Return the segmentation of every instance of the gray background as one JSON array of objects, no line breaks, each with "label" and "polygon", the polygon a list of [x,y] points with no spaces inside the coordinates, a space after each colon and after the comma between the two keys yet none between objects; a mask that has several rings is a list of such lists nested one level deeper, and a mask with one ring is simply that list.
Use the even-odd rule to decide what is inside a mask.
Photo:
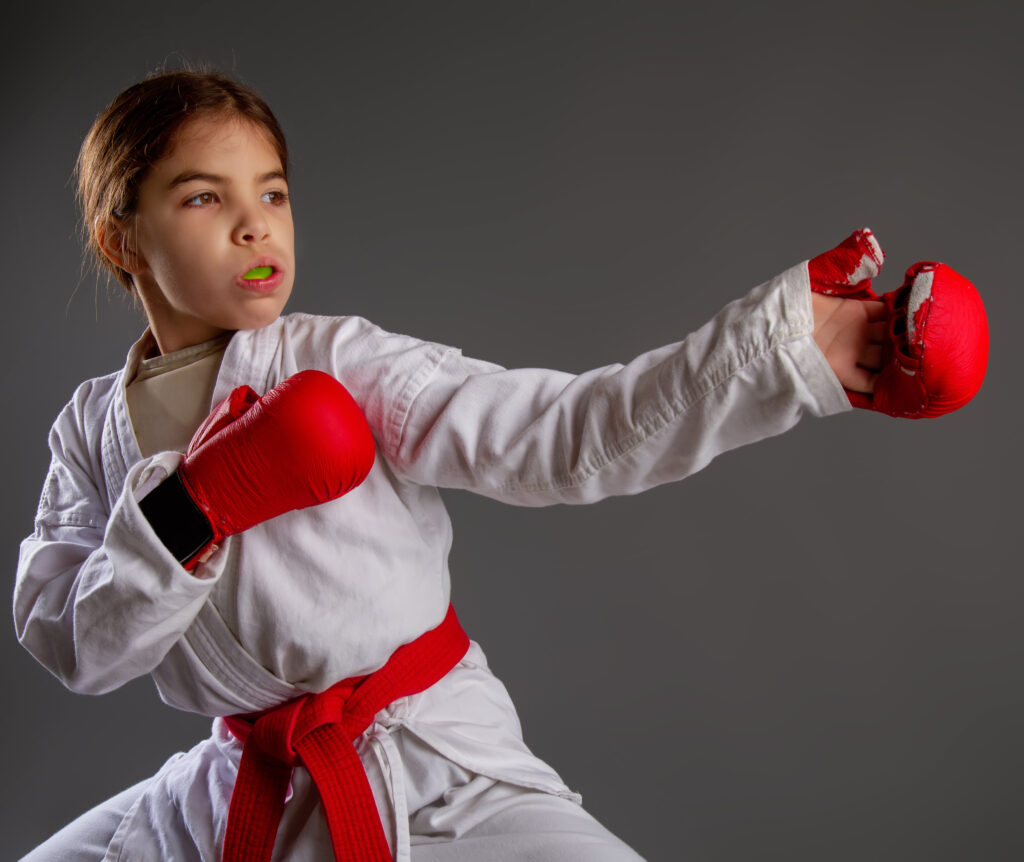
[{"label": "gray background", "polygon": [[[167,61],[210,60],[259,89],[278,113],[291,143],[299,274],[289,310],[363,314],[386,328],[444,342],[500,363],[586,370],[680,338],[746,289],[870,224],[890,257],[878,287],[893,290],[912,261],[941,258],[975,280],[987,304],[993,341],[988,377],[978,398],[958,414],[927,422],[898,421],[864,411],[803,423],[788,435],[727,455],[687,482],[588,507],[522,510],[452,493],[454,598],[467,629],[482,643],[520,708],[528,743],[558,769],[600,819],[652,860],[1010,860],[1024,855],[1020,537],[1020,319],[1022,5],[1002,3],[338,3],[332,12],[301,3],[183,3],[27,3],[7,19],[3,57],[4,300],[3,544],[12,588],[19,539],[28,533],[47,463],[46,430],[80,379],[118,369],[143,323],[129,305],[82,273],[69,176],[79,142],[93,118],[118,91]],[[6,691],[0,855],[13,859],[81,811],[155,770],[168,756],[206,734],[207,721],[163,707],[146,678],[99,699],[69,694],[20,648],[9,625],[0,643]]]}]

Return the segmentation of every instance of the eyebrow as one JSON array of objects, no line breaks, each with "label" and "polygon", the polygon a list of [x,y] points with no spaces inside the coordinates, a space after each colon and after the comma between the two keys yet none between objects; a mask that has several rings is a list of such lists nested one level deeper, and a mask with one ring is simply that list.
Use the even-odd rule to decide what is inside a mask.
[{"label": "eyebrow", "polygon": [[[179,174],[172,179],[167,187],[170,191],[179,186],[192,181],[203,181],[213,183],[222,183],[227,182],[225,178],[219,175],[198,171],[186,171]],[[257,183],[261,184],[276,179],[286,180],[287,179],[282,171],[278,170],[273,170],[257,177]]]}]

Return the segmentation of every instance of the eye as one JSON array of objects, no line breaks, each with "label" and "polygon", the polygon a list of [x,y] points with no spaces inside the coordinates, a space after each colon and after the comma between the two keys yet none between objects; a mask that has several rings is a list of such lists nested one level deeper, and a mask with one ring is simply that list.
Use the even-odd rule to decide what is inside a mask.
[{"label": "eye", "polygon": [[287,192],[280,190],[270,190],[261,195],[261,200],[267,203],[280,206],[288,202],[289,198],[289,194]]},{"label": "eye", "polygon": [[188,199],[184,202],[185,206],[196,207],[206,206],[213,203],[215,199],[214,193],[207,191],[201,192]]}]

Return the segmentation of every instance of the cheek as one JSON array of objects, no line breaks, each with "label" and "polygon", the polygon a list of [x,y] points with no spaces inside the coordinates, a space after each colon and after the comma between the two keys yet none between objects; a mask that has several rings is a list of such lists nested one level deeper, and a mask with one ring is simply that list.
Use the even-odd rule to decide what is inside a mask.
[{"label": "cheek", "polygon": [[150,218],[139,225],[137,237],[137,248],[147,265],[156,273],[167,270],[176,256],[174,241],[169,242],[167,238],[176,236],[175,232],[158,220]]},{"label": "cheek", "polygon": [[144,252],[147,262],[157,277],[161,275],[167,279],[193,278],[202,271],[203,265],[211,262],[212,256],[209,246],[209,240],[190,232],[183,231],[180,226],[168,227],[159,242],[149,242],[148,253]]}]

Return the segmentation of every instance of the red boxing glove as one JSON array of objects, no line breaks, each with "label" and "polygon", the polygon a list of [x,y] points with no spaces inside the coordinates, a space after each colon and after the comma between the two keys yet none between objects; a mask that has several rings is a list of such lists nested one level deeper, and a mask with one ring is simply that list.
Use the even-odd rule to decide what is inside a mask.
[{"label": "red boxing glove", "polygon": [[918,262],[908,269],[902,287],[879,298],[871,288],[871,279],[877,276],[885,256],[869,228],[857,231],[835,248],[811,260],[808,265],[812,291],[847,298],[884,301],[886,309],[886,333],[882,346],[882,365],[872,394],[847,392],[851,405],[905,418],[938,417],[964,406],[978,391],[984,378],[988,354],[988,327],[982,299],[970,281],[942,262]]},{"label": "red boxing glove", "polygon": [[211,546],[232,535],[283,513],[336,499],[364,481],[374,461],[374,442],[364,415],[347,390],[334,378],[320,371],[309,370],[296,373],[260,398],[247,386],[240,387],[214,409],[194,436],[179,470],[139,503],[162,540],[187,569],[193,569]]}]

